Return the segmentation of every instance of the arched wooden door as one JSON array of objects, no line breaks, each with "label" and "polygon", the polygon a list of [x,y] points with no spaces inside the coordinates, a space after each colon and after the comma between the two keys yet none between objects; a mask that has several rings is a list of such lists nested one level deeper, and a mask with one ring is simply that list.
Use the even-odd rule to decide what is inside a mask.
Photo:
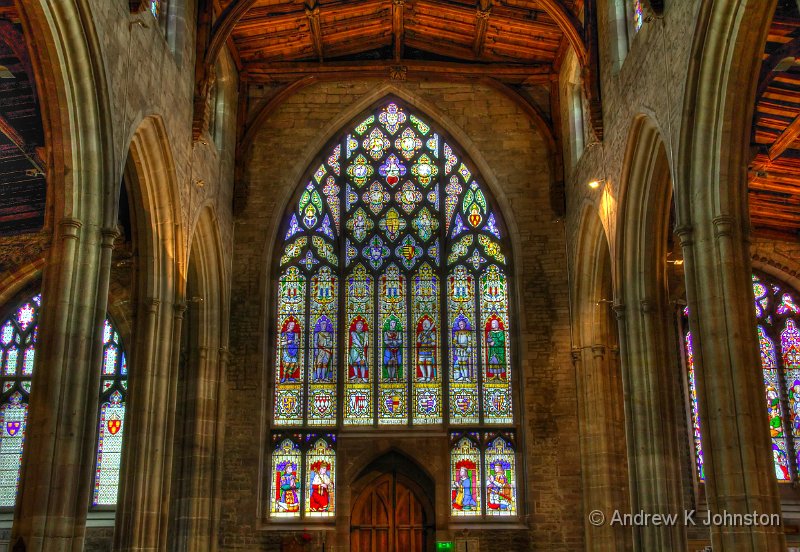
[{"label": "arched wooden door", "polygon": [[432,520],[427,520],[425,509],[419,497],[394,472],[379,477],[361,492],[355,503],[351,518],[351,552],[423,552],[428,551],[427,530]]}]

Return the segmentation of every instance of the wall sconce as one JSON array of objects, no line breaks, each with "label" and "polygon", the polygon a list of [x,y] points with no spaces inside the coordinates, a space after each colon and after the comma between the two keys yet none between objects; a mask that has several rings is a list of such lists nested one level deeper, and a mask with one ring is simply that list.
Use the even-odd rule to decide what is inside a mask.
[{"label": "wall sconce", "polygon": [[669,260],[669,259],[665,262],[672,264],[676,266],[681,266],[684,264],[684,260],[683,259]]},{"label": "wall sconce", "polygon": [[606,183],[606,179],[602,178],[604,179],[596,179],[592,180],[587,183],[587,186],[592,189],[598,189],[601,187]]}]

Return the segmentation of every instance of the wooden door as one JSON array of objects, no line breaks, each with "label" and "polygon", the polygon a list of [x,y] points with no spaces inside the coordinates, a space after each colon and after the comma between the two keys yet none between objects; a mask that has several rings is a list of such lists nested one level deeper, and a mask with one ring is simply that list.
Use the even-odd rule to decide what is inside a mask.
[{"label": "wooden door", "polygon": [[364,490],[356,500],[351,519],[351,552],[426,552],[426,528],[427,522],[424,509],[417,495],[393,474],[387,474],[378,478]]}]

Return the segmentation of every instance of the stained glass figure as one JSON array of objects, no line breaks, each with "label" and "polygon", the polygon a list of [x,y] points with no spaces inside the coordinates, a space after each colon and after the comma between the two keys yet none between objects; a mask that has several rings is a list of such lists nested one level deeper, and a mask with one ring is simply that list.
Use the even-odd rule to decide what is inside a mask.
[{"label": "stained glass figure", "polygon": [[302,458],[299,444],[290,438],[286,438],[278,443],[272,455],[272,485],[270,505],[270,512],[273,517],[289,518],[300,517],[300,502],[302,483]]},{"label": "stained glass figure", "polygon": [[302,391],[304,367],[303,363],[305,350],[303,326],[305,319],[306,280],[297,267],[290,267],[280,276],[278,306],[278,333],[276,342],[275,409],[274,423],[278,425],[298,424],[302,422]]},{"label": "stained glass figure", "polygon": [[[785,372],[791,417],[792,436],[796,444],[800,437],[800,332],[797,324],[793,319],[787,318],[784,329],[780,332],[781,356]],[[795,456],[800,466],[800,451]],[[788,294],[783,297],[785,303],[787,295],[791,301],[791,298]]]},{"label": "stained glass figure", "polygon": [[478,376],[476,372],[477,358],[477,346],[475,322],[475,282],[465,267],[460,265],[456,267],[448,279],[447,293],[450,340],[450,423],[478,423],[478,401],[477,390]]},{"label": "stained glass figure", "polygon": [[508,335],[507,296],[507,288],[505,276],[496,265],[492,265],[481,275],[481,298],[480,302],[481,324],[483,329],[484,373],[484,407],[486,422],[511,423],[511,389],[509,369],[510,352]]},{"label": "stained glass figure", "polygon": [[508,516],[516,514],[516,479],[514,450],[510,443],[500,436],[489,443],[485,454],[486,470],[486,503],[488,516]]},{"label": "stained glass figure", "polygon": [[335,451],[332,445],[332,437],[324,438],[320,436],[306,453],[306,470],[307,478],[305,486],[306,497],[304,510],[306,517],[314,517],[331,518],[335,516],[335,488],[336,460]]},{"label": "stained glass figure", "polygon": [[407,369],[408,357],[407,334],[405,330],[406,318],[406,279],[395,264],[387,267],[379,279],[379,313],[378,322],[381,333],[381,347],[379,357],[381,364],[379,383],[379,395],[378,422],[384,424],[401,424],[407,421],[407,389],[408,373]]},{"label": "stained glass figure", "polygon": [[336,314],[338,302],[338,280],[329,267],[323,265],[311,279],[310,314],[310,327],[313,333],[311,340],[311,352],[309,356],[309,383],[307,413],[307,424],[312,425],[335,425],[337,412],[336,387],[337,363],[337,333]]},{"label": "stained glass figure", "polygon": [[415,333],[415,371],[413,381],[413,423],[418,424],[442,423],[441,390],[439,307],[439,281],[430,264],[424,263],[414,277],[412,284],[412,321]]},{"label": "stained glass figure", "polygon": [[373,279],[362,264],[358,264],[347,279],[346,295],[347,311],[346,317],[348,334],[347,341],[347,380],[345,384],[345,413],[344,420],[346,424],[372,424],[372,390],[373,374],[370,356],[370,333],[374,311]]},{"label": "stained glass figure", "polygon": [[126,357],[119,334],[110,318],[105,319],[103,329],[103,361],[101,369],[100,400],[100,412],[95,467],[93,497],[92,502],[93,506],[116,506],[120,474],[127,391],[127,370]]},{"label": "stained glass figure", "polygon": [[451,515],[455,517],[477,516],[481,515],[481,489],[482,485],[481,454],[477,445],[469,438],[465,436],[460,439],[451,451],[450,465],[451,485]]}]

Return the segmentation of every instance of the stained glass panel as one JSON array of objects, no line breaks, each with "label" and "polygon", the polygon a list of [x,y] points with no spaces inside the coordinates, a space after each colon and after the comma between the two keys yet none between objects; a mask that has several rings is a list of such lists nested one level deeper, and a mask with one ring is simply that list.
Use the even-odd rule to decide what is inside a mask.
[{"label": "stained glass panel", "polygon": [[643,6],[641,0],[633,0],[633,23],[634,31],[637,32],[640,30],[643,24],[644,20]]},{"label": "stained glass panel", "polygon": [[347,311],[346,319],[347,329],[347,349],[346,353],[347,379],[345,386],[344,406],[345,410],[344,420],[345,424],[371,424],[373,419],[372,396],[373,371],[371,367],[370,333],[374,314],[373,291],[373,280],[362,264],[358,264],[347,279],[346,295]]},{"label": "stained glass panel", "polygon": [[335,439],[332,435],[326,438],[320,438],[316,440],[306,454],[307,478],[305,488],[306,497],[304,510],[307,517],[335,517],[335,488],[336,460],[335,451],[330,443]]},{"label": "stained glass panel", "polygon": [[475,311],[475,280],[462,265],[456,267],[448,278],[447,293],[449,324],[450,356],[450,422],[458,424],[478,423],[478,379],[476,371],[477,359],[477,338]]},{"label": "stained glass panel", "polygon": [[497,266],[491,265],[481,277],[481,301],[480,306],[481,318],[484,372],[483,388],[484,400],[484,417],[487,422],[512,423],[511,408],[510,351],[510,340],[508,335],[509,323],[507,312],[507,288],[505,276]]},{"label": "stained glass panel", "polygon": [[411,291],[412,311],[412,327],[415,333],[414,346],[415,369],[413,383],[413,420],[414,424],[441,423],[442,419],[441,394],[439,305],[439,279],[430,266],[426,262],[413,278]]},{"label": "stained glass panel", "polygon": [[116,505],[119,481],[125,411],[125,405],[122,394],[118,391],[113,391],[108,402],[101,404],[98,434],[98,446],[96,460],[95,481],[93,499],[93,506]]},{"label": "stained glass panel", "polygon": [[469,516],[479,516],[481,512],[481,490],[483,481],[482,477],[481,454],[479,449],[473,440],[465,436],[461,438],[451,450],[450,467],[451,495],[451,515],[456,517]]},{"label": "stained glass panel", "polygon": [[490,442],[485,454],[486,464],[486,511],[488,516],[510,516],[516,514],[516,473],[514,449],[511,444],[501,437],[497,438]]},{"label": "stained glass panel", "polygon": [[401,424],[407,421],[407,412],[408,350],[406,324],[406,279],[400,272],[397,266],[392,264],[388,266],[379,278],[379,300],[378,323],[381,339],[379,358],[381,368],[379,377],[378,422],[384,424]]},{"label": "stained glass panel", "polygon": [[302,423],[303,414],[302,409],[303,359],[305,348],[303,341],[304,337],[303,327],[305,319],[306,280],[297,267],[290,267],[281,276],[279,282],[278,330],[276,352],[275,424],[279,425],[298,424]]},{"label": "stained glass panel", "polygon": [[323,266],[311,280],[311,298],[310,302],[311,320],[310,327],[313,334],[311,338],[311,353],[308,358],[310,379],[308,398],[308,425],[335,425],[337,409],[336,391],[337,371],[337,347],[336,315],[338,291],[338,279],[327,266]]},{"label": "stained glass panel", "polygon": [[0,409],[0,507],[14,507],[17,493],[26,426],[28,408],[20,392],[14,392]]},{"label": "stained glass panel", "polygon": [[[782,360],[785,372],[791,417],[792,435],[796,443],[800,436],[800,332],[794,320],[790,318],[786,320],[785,327],[780,335]],[[796,455],[797,461],[800,466],[800,450]]]},{"label": "stained glass panel", "polygon": [[692,339],[691,332],[686,332],[685,341],[686,362],[688,369],[688,378],[690,399],[691,417],[695,450],[695,458],[699,481],[705,481],[702,441],[701,443],[700,420],[699,409],[697,395]]},{"label": "stained glass panel", "polygon": [[300,516],[300,501],[302,482],[302,460],[299,444],[291,439],[287,438],[279,442],[275,448],[272,457],[270,512],[273,517],[291,518]]}]

